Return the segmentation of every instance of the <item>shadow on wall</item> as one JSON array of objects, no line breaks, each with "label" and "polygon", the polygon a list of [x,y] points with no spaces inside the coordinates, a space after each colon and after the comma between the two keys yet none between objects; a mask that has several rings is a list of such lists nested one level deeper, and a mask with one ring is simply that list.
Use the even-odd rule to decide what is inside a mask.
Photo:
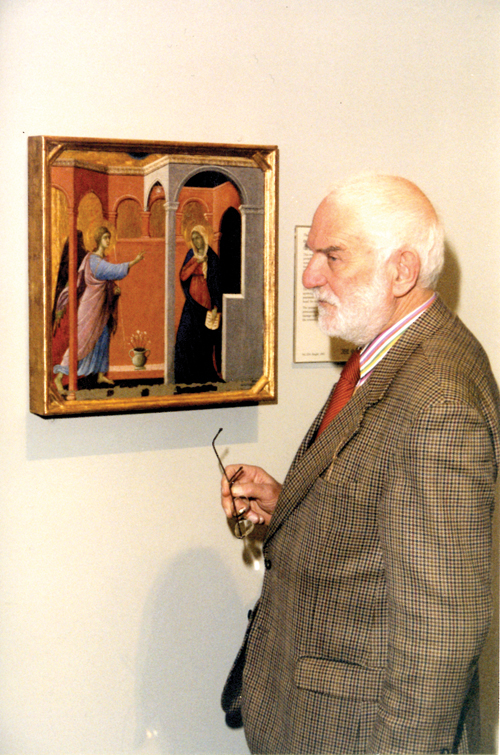
[{"label": "shadow on wall", "polygon": [[145,451],[203,448],[209,446],[218,428],[223,427],[225,432],[224,439],[225,444],[258,442],[258,406],[243,407],[203,408],[191,411],[182,411],[108,415],[92,417],[71,417],[43,419],[33,414],[26,414],[26,456],[27,460],[77,458],[122,453],[134,453]]},{"label": "shadow on wall", "polygon": [[246,620],[246,612],[234,586],[232,577],[216,553],[206,548],[187,552],[171,563],[157,581],[145,610],[140,642],[137,681],[137,721],[136,748],[143,747],[148,737],[154,736],[154,753],[179,755],[197,753],[229,754],[236,755],[238,751],[248,753],[242,733],[227,729],[220,705],[222,688],[237,651],[234,638],[243,636]]},{"label": "shadow on wall", "polygon": [[455,253],[446,243],[445,250],[445,256],[443,269],[437,286],[437,290],[443,300],[452,311],[456,312],[459,304],[460,294],[460,270],[457,258]]}]

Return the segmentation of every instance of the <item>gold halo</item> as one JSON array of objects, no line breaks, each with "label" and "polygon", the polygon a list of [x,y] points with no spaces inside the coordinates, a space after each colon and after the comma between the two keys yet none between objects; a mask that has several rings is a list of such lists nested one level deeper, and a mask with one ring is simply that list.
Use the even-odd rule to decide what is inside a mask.
[{"label": "gold halo", "polygon": [[94,252],[96,249],[95,232],[101,227],[107,227],[111,237],[110,244],[108,248],[108,254],[112,252],[116,246],[117,236],[116,228],[108,221],[103,218],[102,219],[89,225],[84,232],[84,241],[87,251]]},{"label": "gold halo", "polygon": [[184,237],[188,250],[191,246],[191,236],[193,229],[197,226],[204,226],[207,237],[208,245],[213,248],[213,242],[214,232],[212,227],[210,224],[197,221],[190,224],[184,231]]}]

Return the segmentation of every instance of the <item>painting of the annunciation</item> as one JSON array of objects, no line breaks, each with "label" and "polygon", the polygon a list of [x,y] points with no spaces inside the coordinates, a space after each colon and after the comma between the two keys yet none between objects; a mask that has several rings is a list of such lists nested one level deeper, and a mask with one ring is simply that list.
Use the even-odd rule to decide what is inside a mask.
[{"label": "painting of the annunciation", "polygon": [[172,409],[276,401],[276,275],[277,173],[278,151],[275,146],[231,145],[105,140],[41,136],[29,138],[30,411],[45,417]]}]

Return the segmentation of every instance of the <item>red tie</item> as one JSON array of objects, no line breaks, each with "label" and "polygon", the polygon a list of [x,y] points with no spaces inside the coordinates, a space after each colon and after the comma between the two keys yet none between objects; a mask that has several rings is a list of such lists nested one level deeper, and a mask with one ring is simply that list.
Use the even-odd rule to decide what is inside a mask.
[{"label": "red tie", "polygon": [[357,350],[352,353],[342,371],[339,380],[336,385],[322,421],[317,433],[316,437],[319,437],[333,419],[347,403],[351,397],[353,393],[360,376],[360,369],[359,365],[360,357],[360,352]]}]

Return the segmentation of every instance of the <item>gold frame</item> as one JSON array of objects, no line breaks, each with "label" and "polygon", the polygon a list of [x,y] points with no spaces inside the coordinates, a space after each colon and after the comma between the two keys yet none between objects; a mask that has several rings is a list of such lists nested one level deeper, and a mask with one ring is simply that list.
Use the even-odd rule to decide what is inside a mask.
[{"label": "gold frame", "polygon": [[[43,417],[54,417],[199,408],[277,402],[277,329],[276,325],[277,295],[276,277],[278,150],[277,146],[266,146],[93,139],[69,137],[35,136],[28,139],[29,207],[30,394],[30,411]],[[144,167],[135,168],[135,174],[149,175],[160,169],[172,185],[178,180],[175,187],[168,186],[164,207],[167,215],[164,252],[165,256],[163,381],[156,391],[143,390],[139,395],[119,389],[79,390],[75,366],[69,368],[70,382],[68,390],[62,395],[54,383],[52,348],[55,265],[57,261],[52,243],[54,173],[52,169],[56,164],[103,174],[120,171],[127,176],[131,157]],[[240,191],[243,228],[241,236],[242,273],[241,292],[234,307],[242,307],[231,322],[229,315],[221,337],[224,354],[230,352],[232,369],[238,376],[216,386],[200,383],[183,390],[171,378],[173,368],[166,366],[172,363],[173,306],[167,292],[175,286],[172,257],[177,254],[175,203],[186,175],[207,172],[222,173]],[[68,206],[69,279],[76,290],[76,269],[77,207]],[[78,337],[76,293],[68,307],[74,335],[69,337],[70,364],[76,365],[76,346]],[[117,156],[111,166],[95,166],[110,154]],[[245,369],[245,359],[252,359],[251,375],[237,374]],[[142,375],[133,375],[139,389]],[[74,205],[82,199],[74,194]],[[104,213],[102,217],[107,224],[110,218]]]}]

